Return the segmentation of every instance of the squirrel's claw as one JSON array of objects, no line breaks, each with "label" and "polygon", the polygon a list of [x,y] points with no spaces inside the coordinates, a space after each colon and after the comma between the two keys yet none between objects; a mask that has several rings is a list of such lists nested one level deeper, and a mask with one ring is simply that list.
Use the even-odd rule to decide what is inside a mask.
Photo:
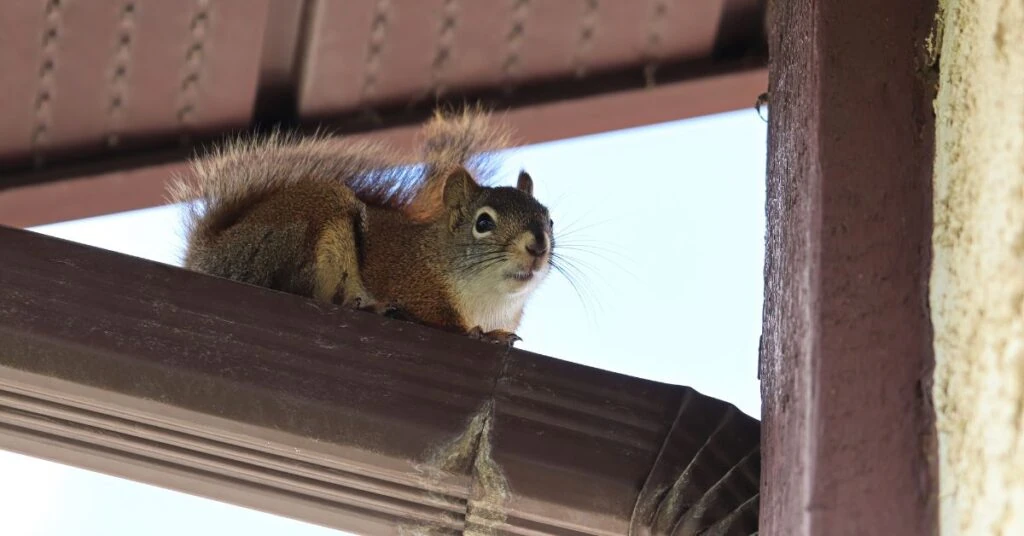
[{"label": "squirrel's claw", "polygon": [[498,344],[502,344],[512,347],[515,342],[523,340],[517,334],[502,330],[495,330],[484,332],[480,326],[476,326],[467,332],[468,336],[474,339]]}]

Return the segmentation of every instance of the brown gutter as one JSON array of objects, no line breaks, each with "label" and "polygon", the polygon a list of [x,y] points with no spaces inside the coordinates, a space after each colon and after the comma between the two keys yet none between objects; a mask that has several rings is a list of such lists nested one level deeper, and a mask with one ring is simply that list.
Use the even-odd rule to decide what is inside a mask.
[{"label": "brown gutter", "polygon": [[0,380],[0,447],[77,466],[362,534],[697,534],[748,535],[756,530],[760,463],[758,422],[729,405],[686,388],[641,380],[375,316],[316,305],[310,301],[19,230],[0,228]]}]

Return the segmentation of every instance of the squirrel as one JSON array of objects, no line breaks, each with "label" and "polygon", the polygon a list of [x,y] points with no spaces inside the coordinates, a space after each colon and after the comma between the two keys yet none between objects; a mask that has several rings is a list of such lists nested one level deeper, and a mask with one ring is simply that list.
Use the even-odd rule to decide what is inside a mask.
[{"label": "squirrel", "polygon": [[492,342],[514,345],[525,305],[549,271],[554,248],[553,225],[548,208],[533,197],[533,179],[525,170],[519,173],[515,187],[491,186],[498,169],[494,152],[509,146],[510,130],[491,122],[488,114],[468,108],[456,113],[437,112],[422,128],[423,150],[419,162],[382,144],[317,134],[307,137],[274,133],[262,140],[238,138],[192,159],[190,173],[176,176],[170,187],[171,201],[186,203],[184,268],[318,300],[405,319]]}]

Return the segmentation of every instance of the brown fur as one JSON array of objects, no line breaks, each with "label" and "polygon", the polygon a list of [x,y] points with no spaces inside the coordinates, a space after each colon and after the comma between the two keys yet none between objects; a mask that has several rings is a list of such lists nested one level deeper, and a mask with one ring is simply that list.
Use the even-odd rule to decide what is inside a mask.
[{"label": "brown fur", "polygon": [[[532,199],[532,180],[522,173],[518,189],[482,187],[492,180],[498,165],[484,151],[501,148],[510,139],[506,131],[495,127],[476,109],[454,114],[438,114],[423,129],[423,165],[411,166],[413,161],[384,146],[321,136],[304,139],[275,135],[263,141],[236,141],[194,162],[191,176],[177,180],[172,188],[172,199],[190,203],[186,214],[187,246],[184,263],[187,268],[252,284],[380,312],[385,306],[396,307],[422,323],[474,333],[474,318],[511,329],[518,325],[523,299],[503,274],[520,272],[529,263],[539,279],[547,272],[538,268],[541,258],[527,252],[525,244],[551,243],[547,209]],[[475,214],[485,207],[496,212],[500,226],[486,236],[474,234]],[[492,290],[491,280],[512,289],[508,295]],[[502,338],[510,329],[490,329],[492,336]],[[513,302],[503,303],[507,296],[515,296]]]}]

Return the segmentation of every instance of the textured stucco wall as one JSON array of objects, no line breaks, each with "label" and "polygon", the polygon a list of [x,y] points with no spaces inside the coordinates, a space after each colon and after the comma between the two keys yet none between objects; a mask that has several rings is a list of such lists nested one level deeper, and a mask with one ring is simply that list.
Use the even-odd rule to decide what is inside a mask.
[{"label": "textured stucco wall", "polygon": [[936,104],[936,157],[934,195],[934,250],[931,299],[935,338],[935,396],[940,454],[940,506],[942,535],[1024,535],[1024,3],[1019,0],[948,0],[943,3],[939,93]]}]

